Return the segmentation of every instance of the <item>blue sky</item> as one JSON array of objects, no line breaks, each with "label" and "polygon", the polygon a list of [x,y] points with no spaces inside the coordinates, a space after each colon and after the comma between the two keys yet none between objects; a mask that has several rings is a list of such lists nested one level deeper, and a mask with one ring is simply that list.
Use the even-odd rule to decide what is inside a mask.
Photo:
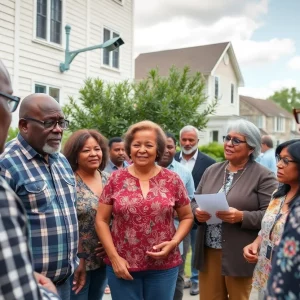
[{"label": "blue sky", "polygon": [[262,19],[263,24],[261,28],[255,31],[252,37],[253,40],[260,41],[269,40],[273,38],[286,39],[290,39],[294,41],[295,50],[292,54],[283,56],[279,59],[270,64],[258,66],[245,66],[242,70],[246,82],[245,86],[256,87],[262,87],[267,86],[272,81],[286,82],[291,81],[291,84],[295,80],[297,84],[298,88],[300,88],[300,68],[294,70],[288,67],[288,64],[291,59],[296,56],[300,56],[300,20],[299,16],[300,8],[300,1],[296,0],[288,0],[286,1],[274,0],[269,2],[268,12]]},{"label": "blue sky", "polygon": [[159,50],[186,47],[228,41],[232,43],[245,80],[245,87],[240,89],[240,94],[263,98],[270,96],[273,92],[282,88],[296,86],[300,91],[300,34],[296,32],[300,30],[300,0],[213,0],[189,0],[185,1],[179,0],[152,0],[151,2],[135,1],[135,54]]}]

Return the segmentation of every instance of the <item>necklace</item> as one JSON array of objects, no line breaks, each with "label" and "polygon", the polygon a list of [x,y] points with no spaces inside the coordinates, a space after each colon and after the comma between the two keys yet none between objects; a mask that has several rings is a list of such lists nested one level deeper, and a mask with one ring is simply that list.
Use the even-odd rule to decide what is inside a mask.
[{"label": "necklace", "polygon": [[151,173],[148,177],[147,179],[140,179],[140,174],[137,174],[137,173],[134,166],[133,165],[132,170],[133,172],[135,177],[140,181],[145,181],[143,182],[149,181],[153,176],[154,178],[154,176],[156,172],[156,168],[157,170],[156,166],[154,167],[152,172]]},{"label": "necklace", "polygon": [[247,168],[247,166],[244,168],[241,174],[236,180],[234,183],[233,182],[227,191],[226,186],[225,182],[226,183],[227,168],[229,164],[229,161],[225,166],[224,170],[223,187],[225,194],[227,195],[230,191],[235,185],[243,175],[245,172]]}]

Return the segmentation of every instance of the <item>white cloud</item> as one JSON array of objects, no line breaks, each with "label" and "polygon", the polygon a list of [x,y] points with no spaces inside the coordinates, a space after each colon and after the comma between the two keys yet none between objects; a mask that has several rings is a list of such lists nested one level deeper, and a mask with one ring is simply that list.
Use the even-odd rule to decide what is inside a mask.
[{"label": "white cloud", "polygon": [[282,56],[289,55],[295,52],[295,44],[293,40],[289,39],[279,39],[275,38],[268,41],[259,42],[251,40],[241,40],[233,41],[233,45],[237,56],[238,61],[242,64],[246,65],[250,64],[255,65],[268,63],[269,62],[273,62],[279,60]]},{"label": "white cloud", "polygon": [[300,56],[297,56],[293,57],[293,58],[289,60],[288,64],[287,64],[290,69],[295,70],[300,70]]},{"label": "white cloud", "polygon": [[281,80],[275,80],[270,82],[267,86],[261,87],[245,87],[239,88],[239,94],[242,95],[248,96],[261,99],[266,99],[272,95],[273,95],[275,91],[278,91],[284,88],[288,88],[295,87],[299,89],[300,87],[300,81],[299,81],[292,79],[285,79]]},{"label": "white cloud", "polygon": [[190,0],[186,1],[178,0],[152,0],[150,1],[135,1],[135,9],[136,15],[135,19],[136,27],[140,28],[152,26],[161,23],[168,22],[183,17],[187,19],[193,20],[199,24],[203,24],[210,25],[220,19],[220,16],[227,16],[231,17],[244,16],[258,17],[257,16],[267,12],[268,6],[268,0],[258,0],[260,1],[246,0],[241,1],[239,0],[216,0],[213,1],[209,0]]},{"label": "white cloud", "polygon": [[225,5],[224,0],[190,0],[186,1],[178,0],[153,0],[148,2],[142,1],[135,1],[136,5],[135,20],[136,18],[135,31],[136,55],[140,53],[169,49],[179,48],[231,41],[239,62],[242,67],[248,65],[260,65],[275,61],[286,55],[292,55],[295,51],[295,46],[293,41],[289,39],[280,39],[276,38],[264,41],[255,41],[251,40],[254,32],[264,25],[260,18],[268,12],[268,0],[260,0],[256,1],[250,0],[227,0]]}]

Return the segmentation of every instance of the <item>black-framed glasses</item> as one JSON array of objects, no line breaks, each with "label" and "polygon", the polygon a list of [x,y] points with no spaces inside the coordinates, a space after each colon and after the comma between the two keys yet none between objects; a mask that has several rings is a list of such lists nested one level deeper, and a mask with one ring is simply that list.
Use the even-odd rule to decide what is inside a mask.
[{"label": "black-framed glasses", "polygon": [[235,137],[231,137],[230,135],[226,135],[228,136],[223,136],[223,139],[224,143],[228,143],[230,140],[232,144],[234,146],[240,145],[242,143],[248,143],[245,141],[243,141]]},{"label": "black-framed glasses", "polygon": [[0,91],[0,95],[6,98],[7,100],[8,105],[9,109],[9,110],[11,113],[15,111],[17,108],[19,104],[21,98],[16,96],[14,96],[1,92]]},{"label": "black-framed glasses", "polygon": [[25,119],[23,120],[33,121],[40,124],[44,126],[45,129],[53,129],[56,127],[57,123],[61,129],[67,129],[69,126],[69,121],[64,119],[58,120],[49,120],[41,121],[34,118],[28,117],[22,119]]},{"label": "black-framed glasses", "polygon": [[290,162],[292,162],[296,163],[296,161],[292,160],[290,160],[286,157],[280,157],[280,155],[276,155],[276,160],[278,164],[281,160],[285,168],[286,167],[288,166]]}]

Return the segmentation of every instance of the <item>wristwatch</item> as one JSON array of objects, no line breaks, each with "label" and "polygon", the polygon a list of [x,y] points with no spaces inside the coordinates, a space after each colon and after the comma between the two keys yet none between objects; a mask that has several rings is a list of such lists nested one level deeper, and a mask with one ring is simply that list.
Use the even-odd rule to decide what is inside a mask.
[{"label": "wristwatch", "polygon": [[80,258],[86,259],[90,256],[85,252],[79,252],[78,254],[77,252],[77,257]]}]

